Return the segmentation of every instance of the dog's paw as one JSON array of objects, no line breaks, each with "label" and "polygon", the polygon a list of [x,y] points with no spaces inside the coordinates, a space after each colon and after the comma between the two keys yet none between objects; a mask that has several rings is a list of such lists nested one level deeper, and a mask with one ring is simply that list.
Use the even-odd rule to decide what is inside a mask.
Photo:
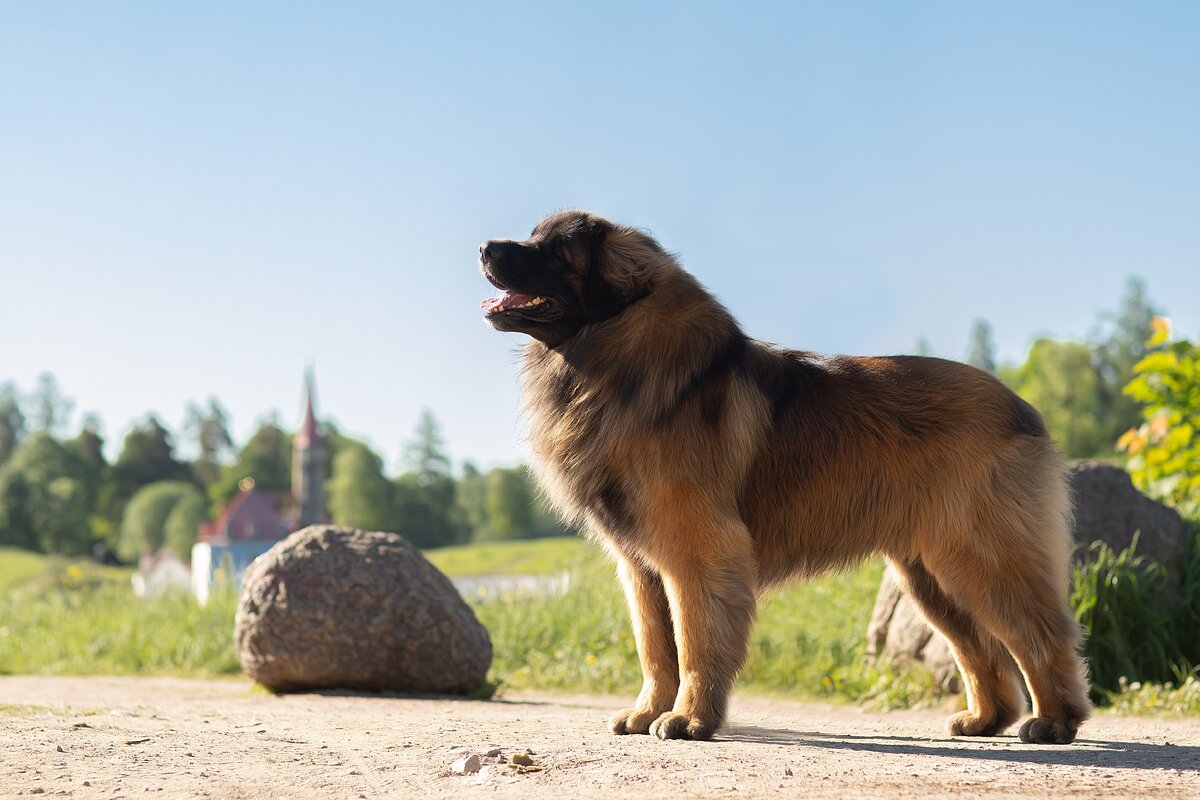
[{"label": "dog's paw", "polygon": [[951,736],[994,736],[999,734],[1012,723],[998,718],[984,718],[971,711],[962,711],[950,717],[947,722],[947,730]]},{"label": "dog's paw", "polygon": [[704,720],[700,718],[672,712],[667,712],[658,717],[650,726],[649,733],[661,739],[682,739],[705,740],[711,738],[718,725],[715,721]]},{"label": "dog's paw", "polygon": [[1019,730],[1019,736],[1022,741],[1028,743],[1059,744],[1068,744],[1074,741],[1080,721],[1076,720],[1057,721],[1044,717],[1032,717],[1023,724]]},{"label": "dog's paw", "polygon": [[616,735],[635,734],[647,734],[656,718],[660,716],[661,711],[653,709],[639,708],[635,707],[623,709],[614,714],[609,721],[609,728],[612,734]]}]

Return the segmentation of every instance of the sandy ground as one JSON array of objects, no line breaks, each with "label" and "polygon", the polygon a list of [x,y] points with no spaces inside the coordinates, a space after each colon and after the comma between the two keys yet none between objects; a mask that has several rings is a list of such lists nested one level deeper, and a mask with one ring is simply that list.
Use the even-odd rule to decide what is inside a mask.
[{"label": "sandy ground", "polygon": [[[342,694],[269,696],[242,680],[214,681],[132,678],[0,677],[0,797],[25,796],[219,798],[538,797],[806,797],[934,798],[943,797],[1200,797],[1200,718],[1097,716],[1073,746],[1024,746],[1013,736],[968,740],[944,737],[941,712],[862,713],[853,709],[736,696],[730,722],[714,742],[663,742],[643,736],[612,737],[604,722],[624,698],[512,695],[494,702]],[[465,776],[451,773],[452,761],[469,754],[483,754],[481,772]],[[522,773],[502,761],[530,750],[534,768]]]}]

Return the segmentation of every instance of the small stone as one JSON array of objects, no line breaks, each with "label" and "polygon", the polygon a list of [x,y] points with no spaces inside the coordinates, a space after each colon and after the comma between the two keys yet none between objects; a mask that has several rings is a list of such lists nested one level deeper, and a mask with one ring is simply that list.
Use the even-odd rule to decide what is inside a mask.
[{"label": "small stone", "polygon": [[32,794],[44,794],[45,790],[40,787],[35,787],[31,789],[30,788],[29,793]]},{"label": "small stone", "polygon": [[61,744],[60,744],[56,746],[56,751],[60,753],[64,753],[65,751]]},{"label": "small stone", "polygon": [[473,774],[479,771],[481,766],[480,760],[478,755],[472,754],[458,759],[451,764],[451,771],[456,774],[461,775]]},{"label": "small stone", "polygon": [[534,763],[533,759],[527,754],[521,753],[515,753],[510,756],[509,763],[516,766],[527,767],[532,766]]},{"label": "small stone", "polygon": [[786,768],[783,775],[791,777],[794,774],[791,768]]},{"label": "small stone", "polygon": [[502,755],[502,749],[498,747],[494,747],[486,751],[482,756],[489,758],[493,758]]},{"label": "small stone", "polygon": [[89,780],[85,780],[82,782],[82,786],[88,787],[92,786]]}]

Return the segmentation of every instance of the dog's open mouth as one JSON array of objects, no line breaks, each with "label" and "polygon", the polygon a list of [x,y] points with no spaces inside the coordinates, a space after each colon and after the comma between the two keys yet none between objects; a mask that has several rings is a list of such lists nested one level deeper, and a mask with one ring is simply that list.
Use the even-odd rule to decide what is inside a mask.
[{"label": "dog's open mouth", "polygon": [[546,299],[542,297],[518,293],[506,290],[503,294],[483,300],[480,307],[488,314],[500,313],[510,311],[523,311],[544,309],[547,304]]},{"label": "dog's open mouth", "polygon": [[536,321],[548,321],[561,315],[561,309],[558,303],[549,298],[515,291],[506,287],[489,272],[486,268],[483,273],[486,279],[501,291],[500,295],[484,299],[480,305],[488,317],[507,315],[520,317]]}]

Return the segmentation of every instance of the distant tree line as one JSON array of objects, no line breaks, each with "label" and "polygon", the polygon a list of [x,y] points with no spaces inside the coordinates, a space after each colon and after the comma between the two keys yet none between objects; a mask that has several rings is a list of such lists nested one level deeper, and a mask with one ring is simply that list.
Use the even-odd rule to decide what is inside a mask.
[{"label": "distant tree line", "polygon": [[[224,408],[216,399],[189,407],[181,430],[197,454],[193,461],[179,459],[173,434],[150,412],[125,435],[116,461],[106,461],[99,419],[86,414],[76,436],[65,435],[74,403],[62,394],[53,375],[43,374],[27,395],[11,382],[0,384],[0,543],[43,552],[78,554],[99,547],[127,561],[164,546],[186,556],[202,520],[214,518],[250,478],[262,490],[290,490],[292,437],[273,417],[263,422],[240,448],[235,447]],[[347,436],[326,421],[326,505],[334,523],[399,533],[425,548],[479,541],[547,536],[568,532],[545,508],[525,467],[496,467],[485,472],[466,462],[455,475],[435,415],[425,410],[404,450],[402,472],[390,477],[381,458],[364,442]],[[1134,367],[1146,354],[1152,319],[1157,313],[1141,280],[1131,278],[1117,312],[1103,315],[1084,342],[1038,338],[1023,364],[998,364],[990,324],[977,319],[970,334],[966,361],[995,374],[1040,409],[1061,449],[1071,458],[1120,458],[1115,446],[1121,435],[1142,423],[1140,402],[1121,390],[1134,378]],[[931,356],[931,347],[922,339],[916,350]]]},{"label": "distant tree line", "polygon": [[[994,373],[1011,388],[1039,409],[1060,449],[1071,459],[1099,458],[1117,460],[1116,443],[1123,433],[1141,423],[1141,404],[1122,390],[1134,378],[1134,367],[1148,352],[1152,318],[1162,313],[1148,298],[1144,280],[1129,278],[1117,311],[1102,314],[1085,340],[1077,341],[1039,337],[1032,345],[1023,364],[1002,364],[997,361],[991,325],[985,320],[976,320],[970,332],[966,363]],[[919,354],[932,355],[928,343],[921,339],[916,348]]]},{"label": "distant tree line", "polygon": [[[235,448],[228,424],[228,414],[216,399],[188,408],[182,430],[198,454],[190,461],[178,457],[174,434],[151,412],[126,433],[116,460],[107,462],[98,418],[87,414],[77,436],[63,436],[74,403],[62,394],[53,375],[43,373],[33,391],[24,396],[11,381],[0,385],[0,544],[42,552],[68,554],[97,553],[128,562],[165,546],[186,559],[203,520],[214,519],[242,487],[286,491],[291,489],[292,436],[273,418],[266,419],[240,448]],[[406,449],[401,474],[389,478],[381,458],[366,443],[341,433],[331,422],[324,423],[327,456],[325,492],[327,508],[333,523],[400,533],[424,549],[482,540],[529,538],[568,533],[544,508],[524,467],[499,467],[483,472],[469,462],[454,476],[437,419],[425,410]]]}]

